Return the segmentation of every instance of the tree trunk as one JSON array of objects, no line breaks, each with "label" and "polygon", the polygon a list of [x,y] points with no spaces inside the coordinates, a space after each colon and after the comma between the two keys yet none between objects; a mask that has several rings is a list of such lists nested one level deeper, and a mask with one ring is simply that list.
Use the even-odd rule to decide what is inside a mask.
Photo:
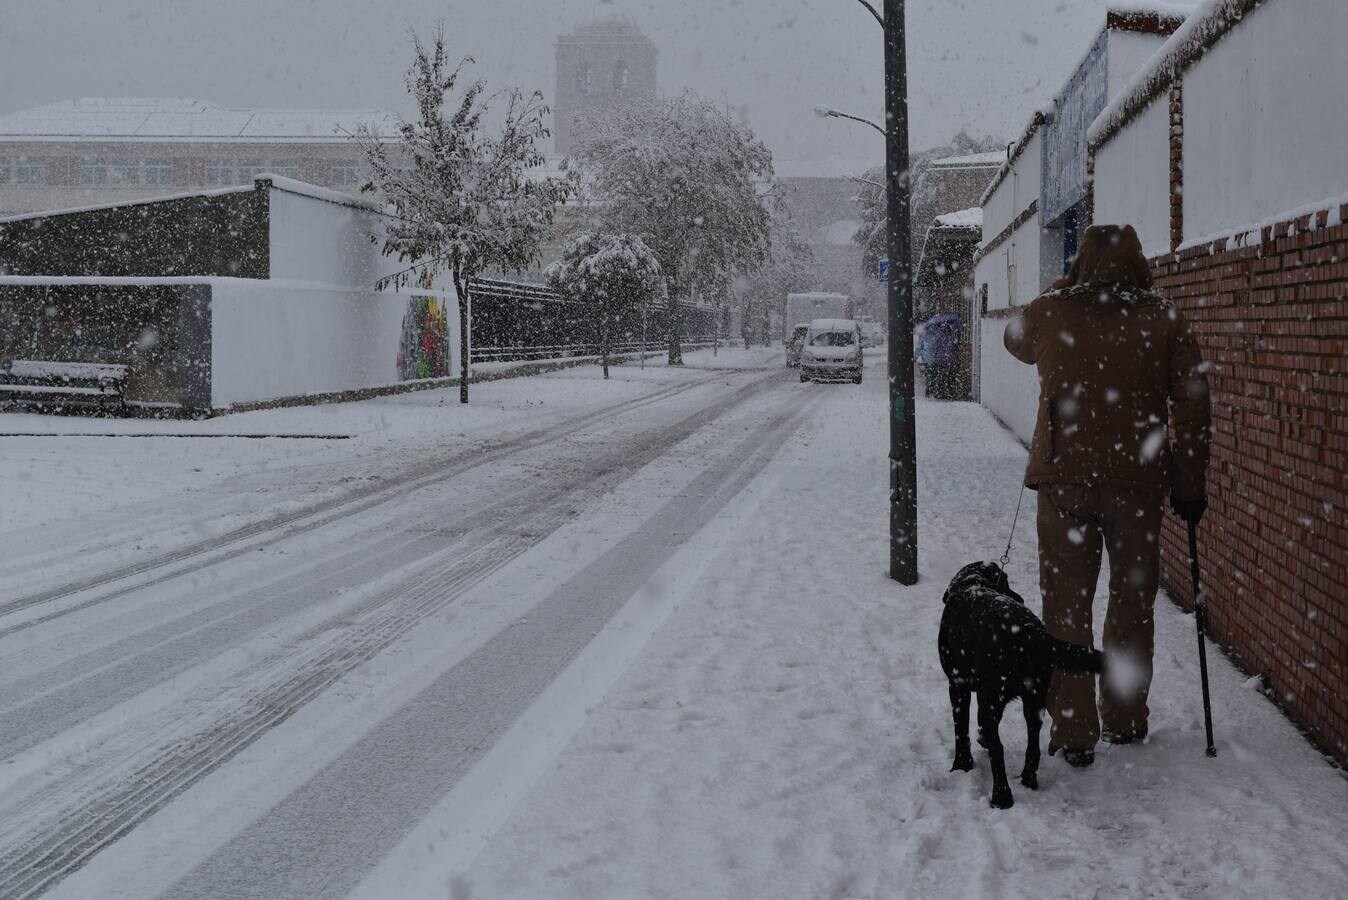
[{"label": "tree trunk", "polygon": [[453,276],[453,281],[459,300],[458,305],[460,329],[460,370],[461,374],[460,385],[460,402],[466,405],[469,401],[469,330],[471,326],[469,311],[470,297],[464,287],[468,280],[462,277],[456,272]]},{"label": "tree trunk", "polygon": [[602,327],[601,342],[601,357],[604,380],[609,380],[610,331],[610,327],[606,317]]},{"label": "tree trunk", "polygon": [[668,320],[668,366],[683,366],[681,349],[683,318],[681,309],[679,305],[679,287],[677,280],[671,279],[669,295]]}]

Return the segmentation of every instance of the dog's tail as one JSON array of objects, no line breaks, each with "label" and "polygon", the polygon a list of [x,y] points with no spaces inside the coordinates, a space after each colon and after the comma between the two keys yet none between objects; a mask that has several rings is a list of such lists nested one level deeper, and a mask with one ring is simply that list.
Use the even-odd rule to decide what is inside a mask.
[{"label": "dog's tail", "polygon": [[1093,648],[1064,641],[1045,635],[1044,639],[1053,668],[1068,672],[1099,673],[1104,670],[1104,655]]}]

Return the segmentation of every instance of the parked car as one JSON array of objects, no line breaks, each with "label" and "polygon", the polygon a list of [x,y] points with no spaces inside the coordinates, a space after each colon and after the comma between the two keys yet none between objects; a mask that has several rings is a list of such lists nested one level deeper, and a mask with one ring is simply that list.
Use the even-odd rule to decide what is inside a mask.
[{"label": "parked car", "polygon": [[860,324],[851,319],[820,319],[810,322],[800,357],[800,381],[815,380],[850,380],[859,385],[862,381],[864,354]]},{"label": "parked car", "polygon": [[808,322],[796,325],[791,334],[786,340],[785,347],[786,367],[791,368],[800,366],[801,351],[809,328]]}]

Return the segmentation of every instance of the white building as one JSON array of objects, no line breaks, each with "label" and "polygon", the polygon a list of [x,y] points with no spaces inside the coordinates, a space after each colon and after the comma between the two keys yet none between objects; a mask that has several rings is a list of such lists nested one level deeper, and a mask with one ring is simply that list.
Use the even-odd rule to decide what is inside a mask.
[{"label": "white building", "polygon": [[1091,124],[1183,22],[1183,7],[1173,3],[1143,3],[1136,0],[1111,0],[1101,31],[1053,103],[1033,115],[1020,140],[1008,148],[1007,159],[983,195],[983,239],[975,258],[972,321],[975,396],[1027,443],[1032,436],[1039,388],[1034,370],[1013,359],[1002,346],[1002,331],[1015,308],[1027,304],[1063,273],[1076,250],[1078,235],[1089,222],[1087,133]]},{"label": "white building", "polygon": [[0,115],[0,215],[125,202],[190,191],[251,184],[256,175],[267,172],[350,193],[357,192],[366,175],[364,161],[348,136],[363,124],[396,137],[396,120],[391,114],[375,110],[227,109],[202,100],[181,98],[83,98]]}]

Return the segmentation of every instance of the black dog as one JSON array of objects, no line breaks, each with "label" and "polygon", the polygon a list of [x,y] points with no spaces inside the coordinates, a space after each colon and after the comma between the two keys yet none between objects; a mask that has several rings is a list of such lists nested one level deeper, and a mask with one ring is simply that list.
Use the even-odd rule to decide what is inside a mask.
[{"label": "black dog", "polygon": [[951,771],[968,771],[974,768],[968,734],[970,693],[977,693],[979,741],[988,751],[994,779],[991,806],[1001,809],[1010,808],[1014,802],[1007,778],[998,728],[1005,708],[1012,699],[1021,698],[1029,740],[1020,783],[1037,790],[1037,771],[1040,759],[1039,734],[1049,681],[1054,668],[1072,672],[1102,672],[1104,655],[1095,650],[1050,637],[1040,619],[1027,609],[1022,598],[1010,589],[1006,574],[994,563],[973,563],[962,568],[946,590],[939,636],[939,655],[948,680],[956,734],[956,753]]}]

